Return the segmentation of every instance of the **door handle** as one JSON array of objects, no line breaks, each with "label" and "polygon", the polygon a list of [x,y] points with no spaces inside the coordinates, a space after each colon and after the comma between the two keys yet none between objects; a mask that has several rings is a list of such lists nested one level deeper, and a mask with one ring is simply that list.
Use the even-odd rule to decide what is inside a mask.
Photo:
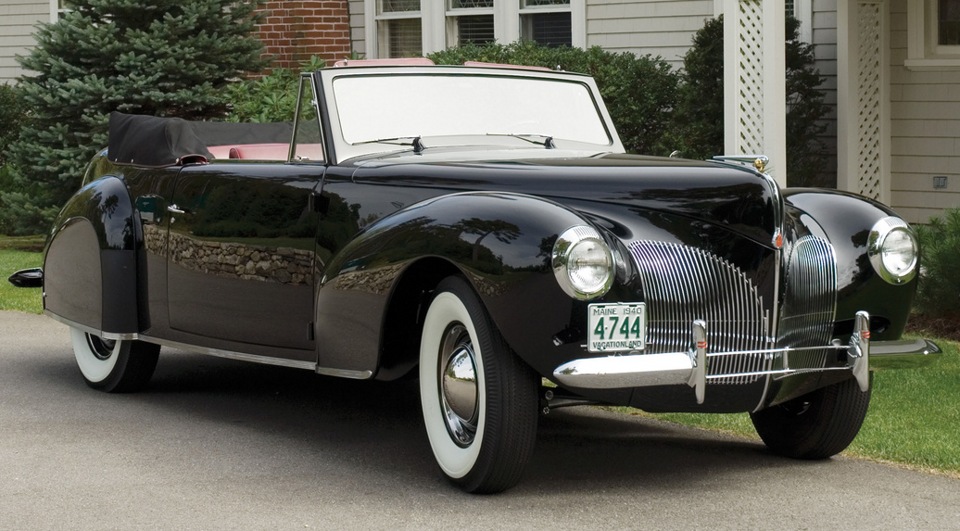
[{"label": "door handle", "polygon": [[167,211],[174,214],[186,214],[189,212],[188,211],[180,209],[176,204],[171,204],[173,205],[168,205],[166,208]]}]

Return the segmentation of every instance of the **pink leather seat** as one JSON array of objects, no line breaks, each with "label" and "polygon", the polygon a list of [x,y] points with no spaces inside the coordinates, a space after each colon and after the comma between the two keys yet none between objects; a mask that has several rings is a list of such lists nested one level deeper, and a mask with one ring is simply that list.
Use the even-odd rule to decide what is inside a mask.
[{"label": "pink leather seat", "polygon": [[283,143],[271,143],[267,144],[248,144],[229,147],[229,159],[266,160],[287,160],[289,149],[289,144]]}]

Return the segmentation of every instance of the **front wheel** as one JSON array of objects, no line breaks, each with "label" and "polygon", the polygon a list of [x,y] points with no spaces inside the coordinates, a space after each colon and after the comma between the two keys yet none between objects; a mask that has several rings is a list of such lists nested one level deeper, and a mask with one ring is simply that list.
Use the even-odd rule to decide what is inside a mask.
[{"label": "front wheel", "polygon": [[425,316],[420,349],[420,391],[425,427],[436,461],[447,476],[467,492],[490,493],[506,490],[517,483],[532,452],[537,430],[538,378],[534,371],[521,361],[507,346],[468,283],[459,277],[450,277],[440,283]]},{"label": "front wheel", "polygon": [[108,340],[72,327],[71,336],[74,353],[82,376],[90,387],[107,392],[135,392],[145,387],[154,372],[158,359],[160,346],[139,341],[121,340]]},{"label": "front wheel", "polygon": [[825,459],[843,451],[856,437],[866,416],[870,399],[870,389],[863,393],[854,378],[826,387],[783,403],[751,414],[751,418],[758,434],[772,452],[796,459]]}]

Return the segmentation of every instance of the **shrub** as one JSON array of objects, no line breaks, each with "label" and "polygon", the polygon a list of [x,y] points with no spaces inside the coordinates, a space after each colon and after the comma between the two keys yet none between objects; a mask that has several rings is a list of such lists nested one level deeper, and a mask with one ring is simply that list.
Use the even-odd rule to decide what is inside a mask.
[{"label": "shrub", "polygon": [[[723,20],[719,18],[709,20],[694,36],[692,47],[685,56],[679,100],[672,124],[662,150],[677,149],[687,158],[705,158],[724,153]],[[824,103],[824,93],[817,88],[825,81],[815,67],[814,47],[799,40],[799,23],[793,16],[786,19],[786,127],[787,177],[789,186],[836,186],[821,177],[826,163],[826,148],[821,138],[827,126],[822,121],[829,110]]]},{"label": "shrub", "polygon": [[325,61],[315,56],[302,63],[299,70],[278,68],[263,77],[242,79],[229,84],[224,89],[225,97],[230,109],[225,120],[233,122],[256,122],[260,123],[292,121],[296,106],[299,81],[301,71],[314,71],[325,67]]},{"label": "shrub", "polygon": [[679,79],[667,62],[658,57],[638,57],[630,53],[612,53],[595,46],[586,50],[569,47],[545,47],[532,42],[521,41],[507,45],[493,43],[482,45],[470,44],[430,54],[429,58],[439,64],[461,64],[466,61],[475,61],[544,67],[588,74],[594,77],[624,145],[628,151],[651,154],[665,154],[658,152],[659,140],[665,133],[670,120],[670,114],[675,104]]},{"label": "shrub", "polygon": [[929,319],[946,319],[960,324],[960,209],[955,208],[945,211],[942,217],[932,219],[928,225],[917,227],[922,256],[919,286],[915,308],[915,312]]}]

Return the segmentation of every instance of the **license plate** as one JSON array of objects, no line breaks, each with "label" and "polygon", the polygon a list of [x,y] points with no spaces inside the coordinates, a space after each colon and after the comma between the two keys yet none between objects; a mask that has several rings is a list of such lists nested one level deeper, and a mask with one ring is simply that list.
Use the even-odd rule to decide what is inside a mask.
[{"label": "license plate", "polygon": [[588,306],[588,352],[610,352],[640,350],[645,349],[645,303],[624,304],[592,304]]}]

